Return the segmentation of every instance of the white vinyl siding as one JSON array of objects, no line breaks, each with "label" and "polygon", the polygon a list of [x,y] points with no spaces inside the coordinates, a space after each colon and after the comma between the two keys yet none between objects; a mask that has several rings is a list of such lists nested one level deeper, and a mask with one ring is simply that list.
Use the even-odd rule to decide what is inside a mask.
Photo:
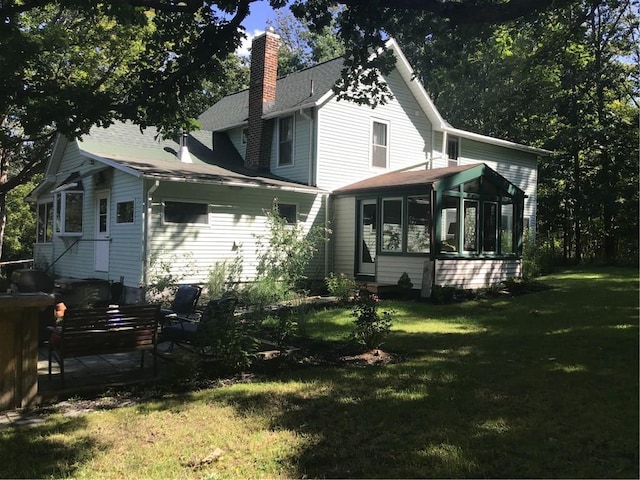
[{"label": "white vinyl siding", "polygon": [[[271,156],[270,167],[273,174],[286,178],[293,181],[305,184],[309,184],[309,167],[310,159],[313,155],[312,146],[312,135],[310,131],[310,120],[297,113],[293,116],[295,125],[294,129],[293,154],[293,165],[278,165],[278,127],[274,124],[271,146]],[[276,118],[274,122],[279,121]]]},{"label": "white vinyl siding", "polygon": [[356,201],[354,197],[339,197],[334,199],[332,206],[332,227],[333,233],[332,240],[333,264],[332,269],[336,274],[343,273],[353,279],[354,271],[354,263],[356,256],[355,246],[356,238]]},{"label": "white vinyl siding", "polygon": [[247,129],[246,125],[245,127],[238,127],[227,131],[228,138],[244,161],[246,158],[246,143],[243,143],[243,131]]},{"label": "white vinyl siding", "polygon": [[381,173],[380,169],[372,168],[370,155],[371,147],[371,119],[379,118],[389,122],[389,153],[388,170],[395,170],[423,163],[430,159],[431,145],[431,124],[421,110],[417,102],[398,73],[394,71],[386,78],[395,99],[374,109],[345,101],[338,101],[333,98],[318,110],[317,169],[317,186],[324,189],[332,190]]},{"label": "white vinyl siding", "polygon": [[377,271],[376,282],[384,284],[389,284],[396,285],[401,275],[406,271],[413,285],[412,289],[421,289],[424,266],[424,262],[428,260],[427,257],[419,257],[413,256],[409,257],[405,257],[394,255],[392,256],[381,254],[377,258]]},{"label": "white vinyl siding", "polygon": [[[193,185],[173,183],[162,184],[154,194],[152,225],[150,235],[152,256],[171,265],[171,273],[181,275],[181,283],[206,283],[210,271],[217,261],[232,260],[239,254],[243,260],[242,281],[251,281],[256,275],[256,235],[267,233],[265,211],[271,209],[275,196],[282,204],[296,204],[298,211],[298,219],[307,231],[314,225],[325,225],[323,197],[318,195],[253,188],[245,188],[217,186],[203,186],[199,188]],[[191,225],[161,224],[162,198],[180,198],[192,202],[204,202],[208,203],[209,225]],[[316,255],[309,268],[309,273],[324,278],[324,248]]]},{"label": "white vinyl siding", "polygon": [[517,259],[495,259],[469,260],[459,259],[443,260],[437,259],[435,271],[436,269],[434,284],[441,286],[453,286],[459,288],[470,289],[485,288],[510,278],[521,276],[521,260]]},{"label": "white vinyl siding", "polygon": [[[113,176],[111,194],[112,215],[111,224],[110,265],[109,280],[114,281],[119,281],[120,277],[124,277],[124,284],[129,287],[139,287],[142,280],[143,250],[143,226],[142,216],[145,200],[142,180],[122,172],[114,171]],[[116,223],[116,206],[118,202],[126,202],[133,201],[134,205],[134,223]]]}]

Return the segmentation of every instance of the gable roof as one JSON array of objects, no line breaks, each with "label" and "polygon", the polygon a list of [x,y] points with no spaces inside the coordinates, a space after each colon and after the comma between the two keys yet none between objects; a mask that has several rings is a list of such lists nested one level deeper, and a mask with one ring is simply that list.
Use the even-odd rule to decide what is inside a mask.
[{"label": "gable roof", "polygon": [[[276,101],[264,117],[278,116],[293,111],[318,105],[326,95],[331,93],[333,87],[340,76],[345,60],[341,57],[290,74],[277,80],[276,87]],[[202,128],[211,131],[223,131],[248,123],[248,106],[249,90],[246,89],[225,97],[201,114],[198,119]]]},{"label": "gable roof", "polygon": [[[251,170],[246,168],[242,159],[225,134],[201,130],[188,135],[187,143],[193,163],[182,163],[177,156],[181,146],[176,141],[159,139],[156,128],[150,127],[143,131],[131,122],[116,122],[107,128],[93,127],[89,134],[80,139],[75,140],[80,154],[96,162],[94,166],[83,170],[80,174],[81,179],[109,167],[137,177],[154,180],[269,188],[314,193],[323,191],[317,188],[294,182],[266,172]],[[65,179],[70,172],[59,172],[59,167],[65,150],[72,142],[60,136],[56,142],[50,160],[45,178],[26,198],[32,202],[40,195],[59,185],[63,175]]]},{"label": "gable roof", "polygon": [[[344,65],[344,58],[340,57],[288,75],[277,80],[276,85],[276,100],[274,106],[262,116],[266,119],[272,118],[307,108],[320,106],[334,95],[333,88],[339,78]],[[443,118],[418,78],[395,39],[389,39],[386,46],[393,52],[396,60],[395,68],[401,76],[435,130],[449,133],[457,136],[495,145],[527,152],[537,155],[551,155],[550,151],[454,128]],[[203,129],[213,131],[222,131],[245,125],[248,120],[248,100],[249,90],[247,89],[225,97],[201,114],[198,119]]]}]

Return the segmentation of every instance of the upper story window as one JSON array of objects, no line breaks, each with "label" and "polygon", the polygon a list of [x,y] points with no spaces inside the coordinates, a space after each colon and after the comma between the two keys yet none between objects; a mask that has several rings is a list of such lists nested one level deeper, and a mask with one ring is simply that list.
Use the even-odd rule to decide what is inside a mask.
[{"label": "upper story window", "polygon": [[248,142],[248,128],[242,128],[240,136],[241,138],[241,145],[246,145]]},{"label": "upper story window", "polygon": [[83,199],[84,195],[82,191],[67,190],[55,193],[55,232],[59,235],[78,235],[82,234],[82,227]]},{"label": "upper story window", "polygon": [[278,128],[278,166],[286,166],[293,165],[293,149],[294,127],[294,116],[290,116],[279,119]]},{"label": "upper story window", "polygon": [[208,224],[208,205],[205,203],[194,203],[186,202],[166,201],[164,204],[164,223],[185,224]]},{"label": "upper story window", "polygon": [[448,158],[447,166],[455,166],[459,164],[459,138],[454,136],[449,136],[447,142],[447,160]]},{"label": "upper story window", "polygon": [[388,124],[380,121],[373,121],[372,126],[372,137],[371,160],[371,166],[379,168],[387,168],[388,164],[389,145],[388,138]]},{"label": "upper story window", "polygon": [[53,202],[47,202],[38,204],[37,221],[37,230],[36,243],[49,243],[52,241],[53,233],[53,225],[54,211]]}]

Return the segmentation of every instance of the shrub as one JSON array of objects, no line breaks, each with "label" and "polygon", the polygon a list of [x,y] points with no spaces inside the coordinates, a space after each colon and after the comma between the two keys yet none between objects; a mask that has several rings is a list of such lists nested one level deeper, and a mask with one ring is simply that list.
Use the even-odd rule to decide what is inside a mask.
[{"label": "shrub", "polygon": [[392,312],[386,311],[382,312],[382,316],[378,312],[379,300],[378,296],[365,289],[361,289],[356,296],[355,303],[352,314],[355,318],[355,327],[352,336],[357,342],[363,345],[368,349],[374,349],[380,347],[389,333],[392,325]]},{"label": "shrub", "polygon": [[257,327],[253,322],[238,318],[234,313],[233,304],[216,308],[206,308],[200,320],[201,324],[199,331],[199,345],[201,353],[213,360],[226,371],[237,371],[250,365],[256,353],[258,344],[256,337]]},{"label": "shrub", "polygon": [[534,241],[530,230],[527,230],[524,237],[522,269],[522,277],[526,279],[530,278],[534,278],[543,274],[550,273],[554,270],[555,266],[561,262],[558,256],[559,248],[555,248],[552,240],[542,240]]},{"label": "shrub", "polygon": [[269,233],[265,235],[257,235],[256,239],[258,262],[257,267],[258,279],[269,277],[282,283],[287,290],[295,290],[298,285],[304,284],[305,277],[304,273],[310,261],[318,250],[319,245],[325,241],[329,232],[323,227],[313,227],[306,233],[303,225],[299,223],[292,225],[287,223],[286,219],[279,215],[277,199],[274,199],[273,208],[265,213],[269,229]]},{"label": "shrub", "polygon": [[207,285],[209,297],[213,299],[231,295],[238,296],[238,287],[242,271],[242,256],[238,255],[231,261],[227,260],[216,262],[214,266],[210,271]]},{"label": "shrub", "polygon": [[404,289],[409,289],[413,288],[413,284],[407,272],[403,272],[400,277],[397,283],[398,286]]},{"label": "shrub", "polygon": [[356,291],[357,285],[355,280],[348,278],[343,272],[336,276],[332,271],[326,279],[325,277],[325,284],[330,295],[337,297],[340,303],[344,304],[349,302]]},{"label": "shrub", "polygon": [[267,306],[274,304],[285,299],[289,291],[282,282],[270,276],[266,276],[258,279],[249,285],[240,292],[240,299],[243,304],[254,307],[259,317]]}]

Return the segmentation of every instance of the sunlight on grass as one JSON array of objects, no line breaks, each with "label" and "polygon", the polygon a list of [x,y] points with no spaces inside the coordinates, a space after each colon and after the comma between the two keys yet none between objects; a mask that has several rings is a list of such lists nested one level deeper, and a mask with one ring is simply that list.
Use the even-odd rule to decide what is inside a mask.
[{"label": "sunlight on grass", "polygon": [[437,467],[439,471],[446,472],[464,472],[471,471],[478,466],[475,462],[466,458],[463,449],[455,445],[448,443],[430,444],[422,453]]},{"label": "sunlight on grass", "polygon": [[[382,349],[394,356],[396,362],[366,367],[332,360],[328,363],[300,362],[267,374],[248,375],[236,384],[230,379],[200,391],[166,391],[141,397],[136,405],[67,417],[45,412],[46,423],[30,427],[5,427],[0,430],[0,478],[184,478],[188,479],[291,478],[639,478],[638,291],[637,270],[595,269],[588,271],[566,272],[543,279],[557,288],[516,297],[437,305],[426,302],[383,301],[380,310],[395,309],[393,329]],[[318,339],[345,341],[353,322],[350,307],[313,312],[301,325],[303,332]]]},{"label": "sunlight on grass", "polygon": [[577,364],[575,365],[569,365],[555,364],[549,371],[561,371],[567,373],[587,372],[588,368],[584,365]]},{"label": "sunlight on grass", "polygon": [[503,434],[509,431],[510,429],[508,421],[504,418],[498,418],[485,420],[477,424],[476,423],[476,428],[483,434]]}]

